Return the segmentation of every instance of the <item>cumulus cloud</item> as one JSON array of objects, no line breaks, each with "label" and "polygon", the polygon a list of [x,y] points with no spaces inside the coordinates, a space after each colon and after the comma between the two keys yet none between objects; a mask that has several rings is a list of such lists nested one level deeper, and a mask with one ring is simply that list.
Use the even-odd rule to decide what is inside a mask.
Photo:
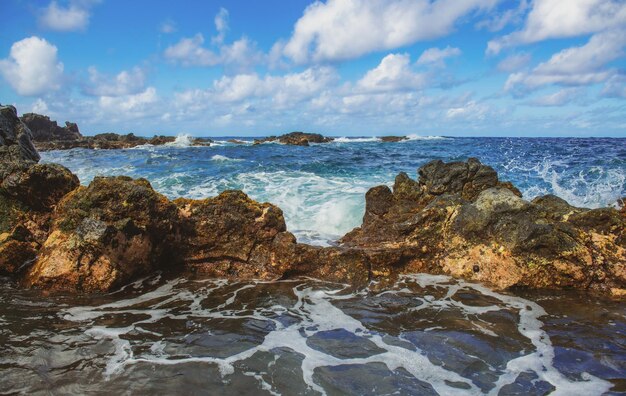
[{"label": "cumulus cloud", "polygon": [[566,4],[559,0],[535,0],[525,22],[523,29],[488,42],[487,53],[496,54],[505,48],[521,44],[531,43],[553,38],[572,37],[599,32],[621,26],[626,23],[626,2],[619,0],[568,0]]},{"label": "cumulus cloud", "polygon": [[461,50],[458,48],[448,46],[442,49],[438,48],[432,48],[425,50],[417,60],[417,64],[443,64],[443,62],[446,58],[453,57],[461,55]]},{"label": "cumulus cloud", "polygon": [[541,63],[529,73],[522,72],[510,74],[505,86],[505,90],[510,90],[518,86],[523,86],[531,89],[550,84],[573,85],[587,85],[605,81],[616,72],[602,68],[608,63],[625,55],[624,48],[626,44],[626,30],[616,30],[596,34],[583,46],[567,48],[555,54],[546,62]]},{"label": "cumulus cloud", "polygon": [[84,30],[88,26],[91,15],[90,8],[99,1],[82,0],[84,1],[75,0],[70,2],[65,6],[59,5],[58,1],[53,1],[45,8],[41,12],[39,16],[39,24],[44,28],[56,31],[77,31]]},{"label": "cumulus cloud", "polygon": [[100,106],[103,110],[111,112],[124,112],[133,113],[137,116],[139,116],[145,112],[149,107],[149,105],[156,103],[159,99],[155,87],[149,87],[144,91],[136,94],[123,96],[101,96],[99,99]]},{"label": "cumulus cloud", "polygon": [[8,58],[0,60],[0,73],[18,94],[26,96],[33,96],[42,94],[52,90],[56,90],[60,88],[62,80],[64,66],[57,58],[57,47],[51,44],[44,39],[34,36],[14,43],[11,47],[10,53]]},{"label": "cumulus cloud", "polygon": [[425,86],[426,80],[425,74],[416,73],[410,69],[410,55],[406,54],[389,54],[383,58],[377,67],[367,72],[363,78],[357,82],[357,86],[363,90],[367,91],[378,92],[404,90],[412,90],[419,89]]},{"label": "cumulus cloud", "polygon": [[106,96],[115,97],[136,94],[144,90],[145,84],[145,72],[137,66],[129,71],[125,70],[114,76],[108,76],[101,73],[93,66],[88,69],[89,77],[89,84],[83,89],[84,93],[94,96]]},{"label": "cumulus cloud", "polygon": [[286,56],[297,63],[305,63],[311,61],[332,61],[350,59],[375,51],[392,49],[419,41],[443,36],[452,31],[457,20],[473,11],[487,9],[496,4],[498,0],[470,0],[460,1],[438,0],[329,0],[325,3],[316,2],[309,6],[296,24],[292,35],[282,50]]},{"label": "cumulus cloud", "polygon": [[203,46],[205,40],[202,34],[199,33],[190,38],[184,38],[174,45],[167,48],[164,53],[165,58],[188,67],[193,66],[207,67],[211,66],[222,65],[234,68],[240,70],[245,70],[250,68],[262,61],[264,55],[256,48],[256,44],[244,37],[236,41],[229,45],[222,45],[215,51]]},{"label": "cumulus cloud", "polygon": [[602,95],[606,97],[621,98],[626,98],[626,75],[617,73],[608,79],[602,91]]}]

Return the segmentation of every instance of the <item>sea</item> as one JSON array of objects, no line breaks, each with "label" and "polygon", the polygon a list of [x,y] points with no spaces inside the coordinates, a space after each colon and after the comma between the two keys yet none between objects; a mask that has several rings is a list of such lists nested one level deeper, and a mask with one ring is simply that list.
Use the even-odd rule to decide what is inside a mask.
[{"label": "sea", "polygon": [[[626,303],[608,297],[579,291],[497,291],[481,284],[423,274],[406,275],[384,290],[375,287],[363,289],[306,278],[272,282],[175,277],[157,272],[114,293],[97,295],[51,295],[35,290],[23,290],[8,282],[0,282],[0,394],[367,395],[626,395]],[[143,146],[121,150],[75,150],[42,152],[42,162],[57,162],[71,169],[85,185],[97,176],[122,175],[147,178],[155,190],[169,197],[207,198],[229,189],[240,189],[256,200],[273,203],[283,210],[288,228],[300,242],[327,246],[361,223],[367,189],[382,184],[391,186],[399,171],[417,179],[417,168],[431,160],[462,161],[474,156],[497,170],[500,180],[512,181],[528,200],[552,193],[579,207],[615,206],[626,193],[626,139],[594,138],[504,138],[412,136],[404,142],[384,143],[375,137],[339,137],[333,142],[302,147],[268,143],[253,145],[251,138],[239,137],[242,143],[231,143],[228,138],[213,138],[212,146],[192,146],[192,137],[183,134],[167,146]]]}]

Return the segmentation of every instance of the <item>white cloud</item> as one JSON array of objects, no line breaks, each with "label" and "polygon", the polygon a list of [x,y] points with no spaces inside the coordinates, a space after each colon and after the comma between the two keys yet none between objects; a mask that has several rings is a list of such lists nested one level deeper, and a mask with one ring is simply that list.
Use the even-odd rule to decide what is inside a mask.
[{"label": "white cloud", "polygon": [[453,57],[461,55],[461,50],[458,48],[448,46],[442,49],[436,48],[431,48],[424,51],[418,59],[416,63],[419,64],[443,64],[443,62],[446,58]]},{"label": "white cloud", "polygon": [[219,44],[223,43],[226,33],[229,28],[228,21],[229,23],[229,15],[228,11],[224,8],[220,8],[220,10],[216,16],[215,15],[214,21],[218,35],[212,38],[212,42]]},{"label": "white cloud", "polygon": [[517,71],[525,67],[531,60],[532,56],[527,53],[521,53],[517,54],[514,54],[507,57],[498,63],[497,70],[504,72],[512,72]]},{"label": "white cloud", "polygon": [[389,54],[383,58],[377,67],[367,72],[363,78],[357,82],[357,86],[363,90],[367,91],[376,92],[420,89],[425,86],[426,80],[425,75],[413,72],[410,67],[410,58],[409,54]]},{"label": "white cloud", "polygon": [[123,112],[133,112],[136,116],[140,115],[147,110],[150,106],[158,101],[158,96],[155,87],[148,87],[146,90],[137,94],[124,96],[100,96],[99,101],[100,107],[104,110],[114,113]]},{"label": "white cloud", "polygon": [[474,100],[471,100],[461,106],[449,108],[446,113],[446,117],[450,119],[473,120],[485,120],[490,110],[489,106],[483,103],[478,102]]},{"label": "white cloud", "polygon": [[52,90],[56,90],[60,88],[64,69],[63,63],[59,62],[57,58],[57,47],[51,44],[44,39],[34,36],[14,43],[11,48],[9,57],[0,61],[0,73],[19,95],[30,96],[38,95]]},{"label": "white cloud", "polygon": [[463,1],[443,0],[329,0],[325,3],[316,2],[309,6],[294,27],[294,32],[284,48],[284,54],[297,63],[305,63],[311,61],[334,61],[355,58],[373,51],[391,49],[410,44],[420,40],[431,39],[445,35],[452,31],[457,20],[471,12],[492,7],[499,0],[467,0]]},{"label": "white cloud", "polygon": [[529,4],[529,0],[521,0],[516,8],[508,8],[501,12],[492,13],[487,19],[483,20],[476,24],[476,27],[480,29],[484,28],[492,32],[496,32],[501,30],[508,25],[511,24],[519,23],[527,11]]},{"label": "white cloud", "polygon": [[96,96],[108,96],[112,97],[129,95],[139,93],[144,90],[145,84],[145,72],[137,66],[129,71],[123,71],[112,77],[99,73],[95,67],[88,68],[89,78],[89,85],[84,90],[85,94]]},{"label": "white cloud", "polygon": [[43,99],[39,98],[32,104],[31,111],[31,112],[39,114],[51,115],[49,113],[49,108],[47,104]]},{"label": "white cloud", "polygon": [[521,85],[531,89],[550,84],[575,85],[586,85],[606,81],[615,72],[602,68],[608,63],[625,55],[624,48],[626,41],[626,30],[616,30],[595,34],[584,46],[567,48],[555,54],[546,62],[541,63],[529,73],[522,72],[511,74],[505,85],[505,89],[509,90]]},{"label": "white cloud", "polygon": [[165,34],[169,34],[173,33],[177,31],[176,23],[175,22],[171,20],[166,20],[168,21],[163,22],[160,27],[160,32]]},{"label": "white cloud", "polygon": [[43,9],[39,17],[39,22],[42,27],[56,31],[79,31],[87,28],[91,14],[90,7],[99,1],[78,1],[74,0],[69,2],[69,4],[65,7],[58,4],[57,1],[52,1],[47,7]]},{"label": "white cloud", "polygon": [[224,44],[219,47],[216,52],[203,46],[205,40],[202,34],[198,33],[194,37],[181,39],[178,43],[169,47],[165,50],[164,55],[167,59],[181,64],[184,66],[195,66],[206,67],[220,65],[231,67],[241,70],[249,69],[263,60],[264,56],[258,50],[255,44],[245,37],[238,40],[229,45]]},{"label": "white cloud", "polygon": [[616,74],[607,80],[604,89],[603,87],[602,95],[607,97],[626,98],[626,75],[622,74]]},{"label": "white cloud", "polygon": [[523,29],[489,42],[487,48],[487,53],[496,54],[505,48],[521,44],[531,43],[553,38],[572,37],[599,32],[621,26],[626,23],[626,2],[619,0],[569,0],[565,3],[561,0],[535,0],[529,13]]},{"label": "white cloud", "polygon": [[529,102],[529,104],[537,106],[546,106],[548,107],[561,106],[575,102],[579,102],[584,96],[584,91],[580,88],[564,88],[554,93],[541,96],[534,99]]}]

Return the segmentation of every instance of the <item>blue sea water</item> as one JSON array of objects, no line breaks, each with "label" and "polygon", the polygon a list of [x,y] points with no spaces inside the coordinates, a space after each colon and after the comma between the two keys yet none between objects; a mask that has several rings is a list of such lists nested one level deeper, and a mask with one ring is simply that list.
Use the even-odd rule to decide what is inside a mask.
[{"label": "blue sea water", "polygon": [[364,195],[369,188],[382,184],[390,185],[401,170],[416,178],[418,167],[433,159],[453,161],[476,157],[497,170],[501,179],[513,182],[523,193],[527,200],[550,192],[578,207],[597,207],[614,205],[620,197],[626,196],[626,139],[578,138],[525,138],[413,137],[407,141],[396,143],[384,143],[375,138],[340,138],[329,144],[315,144],[308,147],[287,146],[273,143],[253,145],[251,138],[241,138],[246,144],[227,143],[227,138],[213,138],[217,142],[209,147],[189,147],[190,137],[181,135],[173,145],[155,147],[146,146],[125,150],[84,150],[54,151],[42,153],[43,161],[61,163],[77,174],[84,185],[98,175],[124,175],[147,178],[156,190],[170,197],[204,198],[214,196],[225,189],[241,189],[255,199],[276,204],[284,211],[288,228],[303,242],[328,244],[360,224],[364,210]]}]

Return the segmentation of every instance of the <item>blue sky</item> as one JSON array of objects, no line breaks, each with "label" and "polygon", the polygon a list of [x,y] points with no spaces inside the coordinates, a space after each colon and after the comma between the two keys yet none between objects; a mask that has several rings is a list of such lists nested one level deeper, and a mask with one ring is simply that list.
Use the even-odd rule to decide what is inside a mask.
[{"label": "blue sky", "polygon": [[143,135],[188,133],[201,136],[222,135],[267,135],[302,130],[340,136],[405,134],[503,136],[626,136],[626,0],[345,0],[307,1],[293,0],[234,1],[60,0],[52,1],[2,0],[3,22],[0,26],[0,104],[14,104],[21,113],[37,111],[59,121],[76,121],[84,134],[115,131]]}]

